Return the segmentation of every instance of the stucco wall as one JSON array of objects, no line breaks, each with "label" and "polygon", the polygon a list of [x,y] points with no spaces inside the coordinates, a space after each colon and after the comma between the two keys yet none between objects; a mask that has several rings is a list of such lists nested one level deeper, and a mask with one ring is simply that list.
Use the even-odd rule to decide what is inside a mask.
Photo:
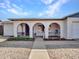
[{"label": "stucco wall", "polygon": [[13,31],[13,24],[11,23],[4,23],[4,36],[14,36]]},{"label": "stucco wall", "polygon": [[67,21],[66,19],[63,23],[63,29],[64,27],[63,31],[63,35],[64,37],[63,38],[67,39]]},{"label": "stucco wall", "polygon": [[[10,22],[8,23],[5,22],[3,25],[4,25],[4,36],[15,36],[16,38],[17,34],[17,28],[19,24],[24,23],[28,24],[28,25],[30,29],[29,31],[30,31],[29,35],[30,33],[30,37],[33,37],[33,26],[38,23],[40,23],[44,25],[45,29],[45,38],[48,38],[49,33],[48,35],[49,29],[49,25],[53,23],[56,23],[60,25],[60,37],[63,38],[70,39],[74,39],[79,38],[79,30],[78,32],[79,27],[78,24],[79,26],[79,18],[68,17],[66,20],[50,20],[44,21],[46,20],[34,21],[13,21],[11,24]],[[21,31],[20,26],[19,28],[20,30],[18,31]],[[77,25],[77,26],[76,27],[76,25]]]},{"label": "stucco wall", "polygon": [[[76,39],[79,38],[79,31],[77,29],[79,29],[79,18],[75,18],[75,17],[70,17],[67,19],[67,39]],[[77,26],[75,26],[76,24]],[[75,27],[74,27],[75,26]],[[76,37],[75,37],[76,36]]]},{"label": "stucco wall", "polygon": [[33,37],[33,26],[37,23],[42,23],[45,27],[45,37],[49,38],[47,37],[48,35],[48,29],[50,24],[55,23],[59,24],[60,26],[60,36],[61,38],[65,37],[64,34],[65,34],[64,31],[65,30],[64,27],[64,21],[62,20],[55,20],[57,21],[53,20],[52,21],[48,20],[50,21],[14,21],[14,28],[15,26],[14,31],[14,36],[17,36],[17,27],[19,24],[24,23],[28,24],[30,27],[30,37]]}]

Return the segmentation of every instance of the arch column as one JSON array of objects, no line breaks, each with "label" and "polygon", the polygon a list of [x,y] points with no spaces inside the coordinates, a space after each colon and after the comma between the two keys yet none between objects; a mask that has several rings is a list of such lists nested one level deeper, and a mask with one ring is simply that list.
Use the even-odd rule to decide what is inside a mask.
[{"label": "arch column", "polygon": [[33,26],[32,25],[28,28],[30,28],[30,37],[33,38]]},{"label": "arch column", "polygon": [[50,34],[48,34],[49,30],[48,29],[49,25],[47,24],[45,24],[45,38],[48,39],[48,35]]},{"label": "arch column", "polygon": [[64,27],[61,23],[60,26],[60,38],[64,38]]},{"label": "arch column", "polygon": [[14,37],[17,37],[17,28],[18,24],[14,23]]}]

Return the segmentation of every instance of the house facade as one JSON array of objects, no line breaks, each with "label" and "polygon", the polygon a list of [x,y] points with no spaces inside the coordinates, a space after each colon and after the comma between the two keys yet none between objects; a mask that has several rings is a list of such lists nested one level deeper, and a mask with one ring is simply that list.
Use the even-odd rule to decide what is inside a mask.
[{"label": "house facade", "polygon": [[35,19],[37,18],[33,19],[18,19],[20,18],[16,19],[9,19],[9,21],[4,21],[0,22],[0,23],[3,27],[3,30],[2,28],[3,32],[3,36],[15,36],[13,37],[22,36],[30,36],[31,38],[38,37],[48,38],[52,37],[56,37],[68,39],[79,39],[79,13],[76,13],[74,14],[61,19]]}]

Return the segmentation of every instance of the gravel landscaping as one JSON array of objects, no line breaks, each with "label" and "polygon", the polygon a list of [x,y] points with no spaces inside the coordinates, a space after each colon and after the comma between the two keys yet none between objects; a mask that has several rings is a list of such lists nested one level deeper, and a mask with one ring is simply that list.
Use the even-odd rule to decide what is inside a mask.
[{"label": "gravel landscaping", "polygon": [[64,48],[66,49],[62,48],[60,49],[48,49],[48,52],[50,59],[79,59],[79,47],[78,49],[76,48],[77,49],[73,48],[74,49],[68,48]]},{"label": "gravel landscaping", "polygon": [[10,48],[4,47],[6,48],[1,47],[0,50],[0,59],[28,59],[29,57],[29,56],[31,49],[27,48]]}]

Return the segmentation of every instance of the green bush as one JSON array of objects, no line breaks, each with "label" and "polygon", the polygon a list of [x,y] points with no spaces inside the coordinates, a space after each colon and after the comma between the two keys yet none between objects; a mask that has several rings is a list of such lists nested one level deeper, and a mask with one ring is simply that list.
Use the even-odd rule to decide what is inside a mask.
[{"label": "green bush", "polygon": [[33,41],[35,39],[28,37],[30,36],[24,36],[20,37],[12,37],[8,38],[8,41]]}]

